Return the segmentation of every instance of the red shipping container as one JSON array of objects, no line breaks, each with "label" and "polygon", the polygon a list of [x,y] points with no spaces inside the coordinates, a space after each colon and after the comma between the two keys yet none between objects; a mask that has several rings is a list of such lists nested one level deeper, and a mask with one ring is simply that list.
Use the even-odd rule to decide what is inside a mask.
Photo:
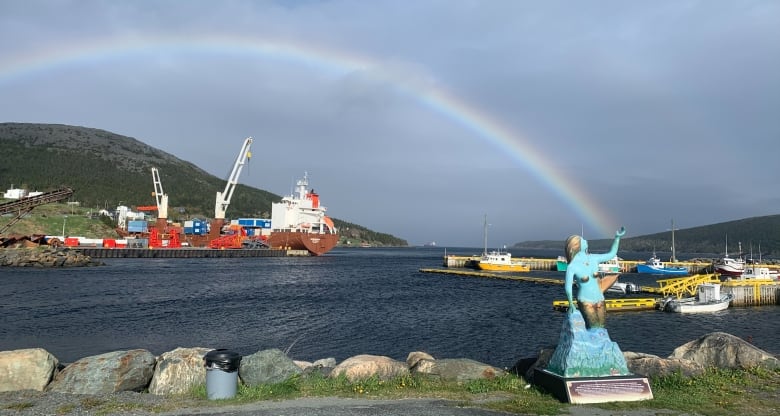
[{"label": "red shipping container", "polygon": [[74,237],[67,237],[64,242],[65,246],[74,247],[79,245],[79,239]]}]

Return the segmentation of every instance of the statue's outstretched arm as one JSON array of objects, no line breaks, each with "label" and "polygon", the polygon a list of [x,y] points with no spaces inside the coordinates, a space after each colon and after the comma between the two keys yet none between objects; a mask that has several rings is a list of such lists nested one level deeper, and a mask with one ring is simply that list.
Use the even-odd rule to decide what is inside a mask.
[{"label": "statue's outstretched arm", "polygon": [[610,260],[616,256],[618,251],[620,238],[625,234],[625,228],[621,227],[620,229],[616,231],[615,236],[613,243],[609,252],[600,254],[591,254],[592,258],[599,263],[605,262]]}]

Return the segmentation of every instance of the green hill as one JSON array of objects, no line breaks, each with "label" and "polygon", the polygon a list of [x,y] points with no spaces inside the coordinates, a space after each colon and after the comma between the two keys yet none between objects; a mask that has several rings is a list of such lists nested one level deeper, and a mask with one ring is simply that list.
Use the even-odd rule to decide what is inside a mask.
[{"label": "green hill", "polygon": [[[759,247],[762,256],[780,257],[780,215],[756,217],[684,229],[676,229],[674,235],[676,253],[724,253],[726,249],[726,241],[728,237],[728,252],[733,255],[738,253],[740,242],[743,252],[749,255],[752,246],[754,258],[759,256]],[[620,250],[646,252],[656,251],[663,252],[670,252],[672,244],[672,231],[664,232],[621,239]],[[522,248],[543,248],[560,249],[563,253],[564,241],[528,241],[517,244],[513,247]],[[612,240],[589,240],[590,248],[595,251],[608,250]]]},{"label": "green hill", "polygon": [[[155,205],[150,167],[158,168],[165,189],[176,189],[169,196],[169,217],[176,222],[194,218],[208,219],[214,216],[214,200],[216,192],[224,189],[226,180],[215,177],[191,163],[145,144],[139,140],[98,129],[54,124],[0,123],[0,153],[3,159],[0,165],[0,186],[7,188],[13,187],[44,192],[67,186],[75,190],[71,201],[77,201],[83,207],[112,209],[120,204],[130,206]],[[270,218],[271,204],[282,197],[269,192],[240,184],[235,189],[227,214],[229,218],[249,217]],[[342,231],[342,243],[348,239],[352,244],[367,242],[373,245],[406,246],[406,241],[388,234],[377,232],[333,217],[335,225]]]}]

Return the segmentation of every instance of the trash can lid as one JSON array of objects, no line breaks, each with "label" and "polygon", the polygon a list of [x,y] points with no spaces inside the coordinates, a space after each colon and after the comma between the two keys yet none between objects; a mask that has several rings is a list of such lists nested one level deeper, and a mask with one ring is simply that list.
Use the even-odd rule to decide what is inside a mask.
[{"label": "trash can lid", "polygon": [[215,349],[205,354],[204,358],[204,367],[217,368],[227,370],[235,370],[238,366],[242,358],[239,353],[225,349]]}]

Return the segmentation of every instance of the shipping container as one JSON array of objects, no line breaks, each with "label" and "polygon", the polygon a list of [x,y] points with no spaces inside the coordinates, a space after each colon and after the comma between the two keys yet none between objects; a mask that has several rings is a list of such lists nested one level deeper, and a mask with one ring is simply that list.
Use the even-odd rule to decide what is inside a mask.
[{"label": "shipping container", "polygon": [[136,220],[132,221],[128,221],[128,232],[132,232],[139,233],[148,232],[148,225],[146,221],[141,221]]},{"label": "shipping container", "polygon": [[102,246],[106,248],[114,248],[117,246],[116,241],[117,240],[111,239],[105,239],[103,240],[103,244]]},{"label": "shipping container", "polygon": [[77,247],[79,244],[79,239],[75,237],[66,237],[64,243],[66,246],[71,247]]}]

